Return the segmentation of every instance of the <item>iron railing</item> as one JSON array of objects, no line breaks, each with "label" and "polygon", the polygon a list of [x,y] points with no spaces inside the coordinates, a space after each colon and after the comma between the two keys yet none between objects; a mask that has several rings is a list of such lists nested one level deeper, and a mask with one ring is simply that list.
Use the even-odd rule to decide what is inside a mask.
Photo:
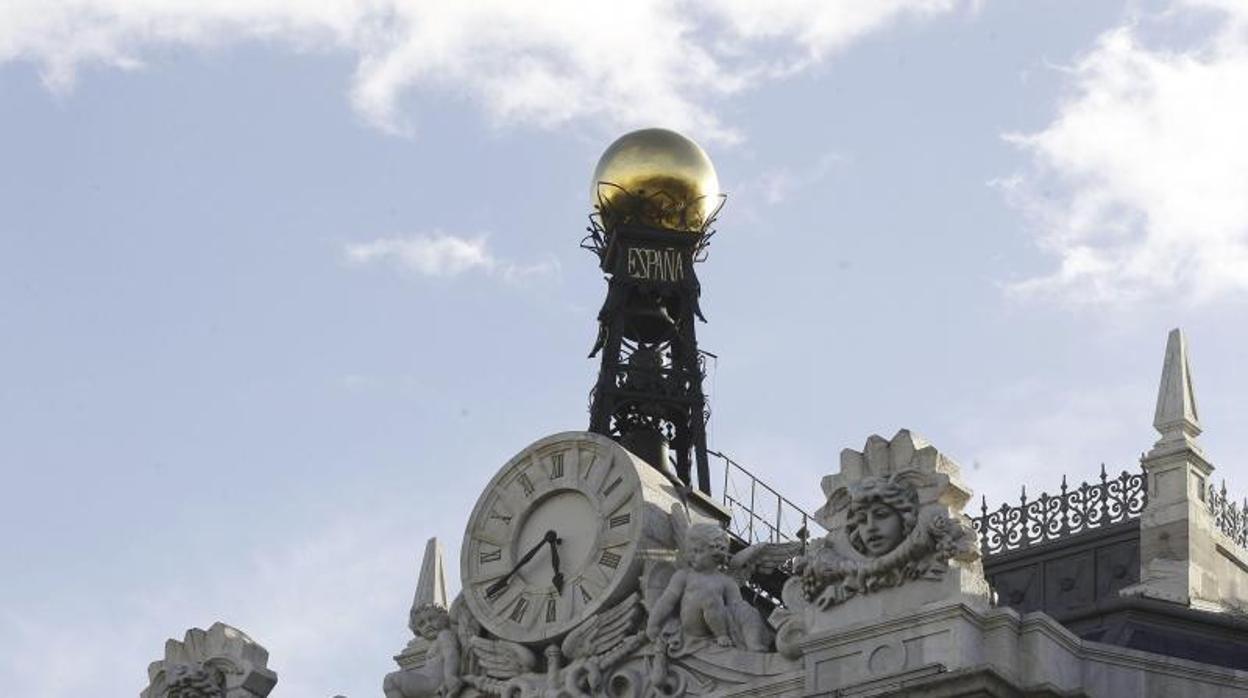
[{"label": "iron railing", "polygon": [[[1055,540],[1088,530],[1099,528],[1138,517],[1147,503],[1146,479],[1143,471],[1133,473],[1126,471],[1111,479],[1102,463],[1099,483],[1083,483],[1072,490],[1063,475],[1060,495],[1043,494],[1029,501],[1024,486],[1018,506],[1003,503],[998,509],[989,511],[986,499],[982,499],[982,515],[971,519],[980,539],[982,553],[987,556],[1012,551]],[[1240,509],[1239,520],[1243,522],[1244,516]]]},{"label": "iron railing", "polygon": [[808,513],[761,480],[731,458],[720,452],[708,450],[707,454],[721,460],[724,465],[722,500],[724,506],[731,514],[728,531],[747,544],[762,542],[783,542],[812,537],[811,524],[817,526]]},{"label": "iron railing", "polygon": [[1223,479],[1220,490],[1216,489],[1212,483],[1207,484],[1206,503],[1209,511],[1217,527],[1228,537],[1242,548],[1248,548],[1248,497],[1242,503],[1236,503],[1229,498],[1225,481]]}]

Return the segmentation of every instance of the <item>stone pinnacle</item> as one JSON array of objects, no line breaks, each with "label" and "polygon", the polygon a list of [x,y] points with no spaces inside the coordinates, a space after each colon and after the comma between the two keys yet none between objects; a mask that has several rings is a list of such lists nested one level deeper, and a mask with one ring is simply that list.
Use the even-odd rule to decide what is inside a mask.
[{"label": "stone pinnacle", "polygon": [[426,545],[412,606],[413,610],[423,606],[432,604],[447,609],[448,604],[442,548],[435,537],[429,539]]},{"label": "stone pinnacle", "polygon": [[1190,442],[1201,433],[1198,410],[1193,387],[1186,340],[1181,330],[1176,327],[1169,334],[1153,424],[1162,437],[1158,444],[1181,442]]}]

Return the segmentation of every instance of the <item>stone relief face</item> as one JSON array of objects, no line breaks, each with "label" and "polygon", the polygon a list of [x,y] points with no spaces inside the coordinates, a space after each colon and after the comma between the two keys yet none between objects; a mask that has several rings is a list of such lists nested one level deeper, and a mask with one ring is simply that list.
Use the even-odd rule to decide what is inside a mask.
[{"label": "stone relief face", "polygon": [[845,498],[849,501],[845,529],[850,544],[860,553],[868,557],[880,557],[897,548],[914,527],[917,504],[917,492],[913,486],[884,477],[868,477],[848,488]]},{"label": "stone relief face", "polygon": [[686,558],[691,568],[702,572],[716,570],[728,561],[728,541],[725,532],[716,526],[704,524],[696,524],[689,530]]},{"label": "stone relief face", "polygon": [[855,533],[861,544],[862,551],[869,557],[878,557],[896,548],[901,542],[904,536],[904,520],[896,509],[882,502],[877,501],[859,509],[855,514]]},{"label": "stone relief face", "polygon": [[435,640],[439,632],[449,626],[449,618],[444,610],[436,607],[423,607],[413,612],[410,619],[412,631],[417,635],[429,641]]}]

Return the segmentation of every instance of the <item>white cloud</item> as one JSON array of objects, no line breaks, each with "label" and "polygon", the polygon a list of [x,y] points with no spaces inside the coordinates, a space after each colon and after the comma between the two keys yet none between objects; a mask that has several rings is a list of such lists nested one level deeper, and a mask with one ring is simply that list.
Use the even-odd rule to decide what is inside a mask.
[{"label": "white cloud", "polygon": [[454,276],[473,269],[493,270],[498,264],[487,249],[484,236],[470,239],[438,233],[431,235],[383,238],[364,243],[348,244],[345,249],[347,259],[356,264],[365,264],[377,261],[387,260],[407,269],[429,276]]},{"label": "white cloud", "polygon": [[350,91],[353,105],[372,124],[391,131],[406,131],[410,124],[401,99],[412,91],[434,91],[462,97],[481,105],[495,120],[551,127],[582,118],[614,128],[661,124],[684,130],[700,139],[733,140],[737,135],[714,114],[714,102],[764,80],[797,71],[857,39],[905,16],[926,17],[954,10],[963,0],[877,0],[872,2],[801,0],[698,2],[691,0],[635,0],[625,3],[558,0],[535,3],[496,0],[449,2],[438,0],[248,0],[202,0],[192,3],[163,0],[10,0],[0,6],[0,62],[25,61],[37,64],[46,85],[54,91],[69,92],[84,65],[136,70],[170,46],[213,47],[243,41],[264,41],[306,51],[346,52],[358,60]]},{"label": "white cloud", "polygon": [[782,167],[765,170],[756,177],[744,181],[733,194],[737,201],[745,200],[749,206],[758,203],[768,206],[775,206],[784,203],[792,198],[805,192],[819,183],[832,172],[835,167],[843,165],[848,162],[847,158],[835,152],[826,152],[809,164],[799,167]]},{"label": "white cloud", "polygon": [[1179,48],[1146,45],[1139,24],[1109,31],[1069,69],[1070,91],[1051,123],[1040,132],[1006,137],[1033,158],[1031,170],[996,183],[1035,225],[1040,247],[1058,258],[1057,270],[1014,284],[1010,289],[1020,295],[1054,297],[1073,302],[1130,302],[1164,295],[1194,303],[1248,292],[1248,128],[1248,3],[1212,0],[1179,2],[1155,20],[1162,28],[1208,14],[1217,25],[1194,46]]},{"label": "white cloud", "polygon": [[545,261],[526,265],[499,259],[489,250],[485,236],[466,238],[438,232],[433,234],[380,238],[368,242],[347,244],[344,248],[345,257],[351,263],[359,265],[381,262],[386,262],[405,270],[433,277],[453,277],[471,271],[478,271],[497,276],[508,283],[521,283],[538,278],[558,274],[560,268],[557,260],[552,258]]}]

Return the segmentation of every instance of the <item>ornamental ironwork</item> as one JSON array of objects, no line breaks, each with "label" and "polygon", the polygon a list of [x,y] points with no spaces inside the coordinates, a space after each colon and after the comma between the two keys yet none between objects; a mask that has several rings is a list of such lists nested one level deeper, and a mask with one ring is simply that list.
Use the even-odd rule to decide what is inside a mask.
[{"label": "ornamental ironwork", "polygon": [[724,471],[722,495],[723,506],[732,514],[727,528],[733,536],[747,545],[763,542],[781,543],[823,536],[823,529],[807,512],[772,488],[730,457],[720,452],[708,450],[709,455],[723,462]]},{"label": "ornamental ironwork", "polygon": [[[709,463],[706,451],[707,400],[702,386],[705,376],[704,353],[698,347],[695,324],[705,320],[699,306],[700,287],[694,265],[703,256],[710,229],[686,230],[645,227],[632,219],[607,216],[608,202],[604,198],[592,220],[591,234],[581,245],[595,252],[608,281],[607,296],[598,314],[599,332],[589,356],[601,354],[599,375],[591,396],[589,431],[613,437],[656,467],[665,470],[672,465],[679,480],[709,495],[711,491]],[[618,205],[629,200],[625,192],[610,200]],[[701,225],[713,222],[716,207]]]},{"label": "ornamental ironwork", "polygon": [[1225,481],[1223,479],[1220,490],[1216,489],[1211,482],[1208,486],[1206,500],[1207,507],[1218,529],[1238,545],[1244,548],[1248,548],[1248,497],[1240,503],[1232,501],[1228,495]]},{"label": "ornamental ironwork", "polygon": [[[1138,517],[1148,503],[1145,473],[1124,471],[1111,479],[1102,463],[1099,481],[1091,484],[1085,482],[1071,489],[1063,475],[1060,493],[1056,495],[1045,493],[1029,501],[1025,486],[1018,505],[1003,504],[995,510],[989,510],[986,499],[982,499],[982,516],[972,518],[972,524],[980,539],[981,550],[984,555],[994,555],[1060,539],[1070,535],[1115,524]],[[1244,514],[1240,511],[1241,528]]]},{"label": "ornamental ironwork", "polygon": [[659,191],[647,196],[639,196],[612,182],[599,182],[597,186],[597,205],[594,212],[589,215],[588,234],[581,240],[580,247],[594,253],[601,260],[606,258],[613,231],[620,227],[638,226],[652,228],[656,221],[670,221],[675,220],[688,224],[685,228],[692,231],[694,242],[692,258],[694,262],[703,262],[706,258],[708,245],[716,233],[714,225],[726,200],[726,195],[720,194],[714,197],[715,204],[710,213],[703,219],[690,212],[699,206],[689,206],[690,202],[677,201]]}]

